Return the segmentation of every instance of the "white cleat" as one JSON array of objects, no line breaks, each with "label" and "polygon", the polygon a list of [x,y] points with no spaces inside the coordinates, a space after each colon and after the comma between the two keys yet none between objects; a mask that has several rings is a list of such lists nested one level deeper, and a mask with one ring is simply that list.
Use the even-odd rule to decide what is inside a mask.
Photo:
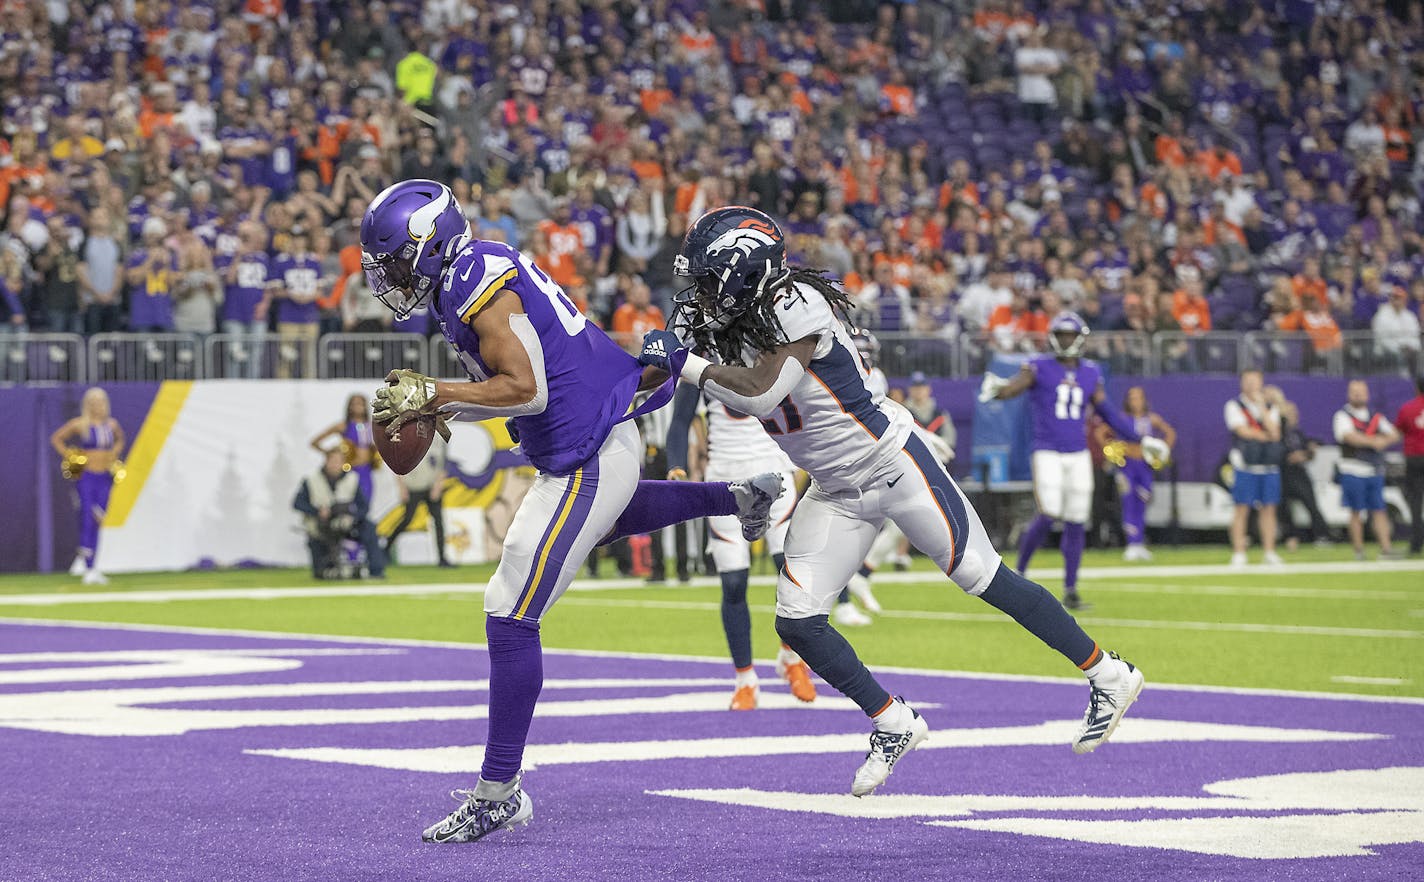
[{"label": "white cleat", "polygon": [[1139,696],[1145,681],[1140,671],[1114,653],[1108,654],[1119,668],[1120,674],[1117,683],[1108,688],[1101,688],[1090,681],[1091,690],[1090,703],[1072,746],[1075,753],[1084,754],[1091,752],[1112,736],[1130,706]]},{"label": "white cleat", "polygon": [[1237,569],[1245,569],[1248,565],[1248,559],[1245,552],[1234,552],[1231,558],[1230,567]]},{"label": "white cleat", "polygon": [[1151,561],[1153,556],[1146,546],[1139,544],[1132,544],[1127,546],[1123,554],[1124,561]]},{"label": "white cleat", "polygon": [[81,555],[77,555],[68,571],[69,575],[75,577],[81,577],[86,574],[88,567],[87,560]]},{"label": "white cleat", "polygon": [[882,612],[881,606],[873,593],[869,579],[858,573],[853,575],[847,583],[847,587],[850,592],[870,614],[878,614]]},{"label": "white cleat", "polygon": [[100,571],[96,569],[90,569],[83,575],[82,584],[87,585],[96,585],[100,586],[109,584],[107,577]]},{"label": "white cleat", "polygon": [[730,483],[727,488],[734,494],[738,507],[737,516],[740,520],[744,537],[749,543],[763,536],[768,527],[771,504],[783,493],[783,478],[780,473],[768,472]]},{"label": "white cleat", "polygon": [[462,805],[442,821],[426,829],[422,835],[423,842],[456,843],[474,842],[500,829],[514,831],[516,827],[526,826],[533,818],[533,800],[519,787],[516,779],[512,793],[502,800],[480,799],[479,790],[451,790],[451,797],[462,801]]},{"label": "white cleat", "polygon": [[1263,558],[1263,565],[1268,566],[1285,566],[1285,561],[1274,551],[1269,551],[1264,553]]},{"label": "white cleat", "polygon": [[849,602],[835,604],[832,615],[833,624],[844,627],[864,627],[873,624],[873,620]]},{"label": "white cleat", "polygon": [[[913,716],[910,727],[907,731],[898,733],[875,731],[870,735],[870,748],[866,758],[854,776],[851,793],[856,797],[863,797],[872,793],[888,778],[900,758],[926,740],[929,730],[927,724],[919,714],[907,706]],[[895,701],[905,705],[903,698],[896,697]]]}]

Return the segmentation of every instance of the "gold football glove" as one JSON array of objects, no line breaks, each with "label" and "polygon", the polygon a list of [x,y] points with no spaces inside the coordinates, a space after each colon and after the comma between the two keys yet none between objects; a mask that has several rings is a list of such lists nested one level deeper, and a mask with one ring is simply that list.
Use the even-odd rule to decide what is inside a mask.
[{"label": "gold football glove", "polygon": [[387,385],[378,388],[372,402],[372,419],[378,423],[388,423],[387,430],[393,436],[404,423],[423,413],[434,413],[436,392],[436,380],[408,369],[391,370],[386,379]]},{"label": "gold football glove", "polygon": [[1126,461],[1127,443],[1121,440],[1113,440],[1104,445],[1102,453],[1107,461],[1120,468],[1124,466]]},{"label": "gold football glove", "polygon": [[1142,438],[1141,445],[1143,458],[1152,469],[1157,470],[1162,469],[1171,459],[1171,449],[1163,439],[1149,436]]}]

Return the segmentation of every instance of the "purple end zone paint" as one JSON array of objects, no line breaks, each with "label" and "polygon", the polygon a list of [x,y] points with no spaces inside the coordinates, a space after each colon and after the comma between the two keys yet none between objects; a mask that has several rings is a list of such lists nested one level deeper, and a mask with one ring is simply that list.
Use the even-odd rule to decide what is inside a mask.
[{"label": "purple end zone paint", "polygon": [[[181,690],[139,706],[212,721],[232,712],[385,711],[407,707],[463,712],[486,699],[476,687],[402,688],[403,681],[480,681],[488,672],[483,650],[0,623],[0,830],[0,880],[441,879],[463,878],[800,880],[877,878],[1214,879],[1285,875],[1293,879],[1409,878],[1424,860],[1421,842],[1367,846],[1373,855],[1265,860],[926,823],[1080,822],[1101,831],[1101,823],[1303,816],[1327,833],[1354,818],[1379,828],[1417,818],[1417,839],[1424,839],[1423,796],[1340,793],[1327,798],[1368,802],[1349,812],[1333,806],[1268,808],[1203,788],[1235,778],[1424,767],[1424,703],[1379,703],[1148,688],[1112,744],[1085,758],[1072,755],[1065,736],[1087,700],[1085,685],[885,673],[886,685],[922,705],[932,727],[929,747],[907,757],[882,791],[886,795],[1065,797],[1072,807],[976,809],[970,814],[870,819],[652,795],[648,791],[744,788],[805,794],[845,794],[863,746],[832,753],[551,764],[527,772],[525,782],[537,805],[532,826],[472,845],[422,846],[419,831],[455,807],[445,791],[474,785],[479,749],[471,748],[466,774],[431,773],[258,755],[244,751],[317,748],[416,749],[482,744],[484,719],[200,728],[178,735],[78,735],[19,728],[22,713],[55,716],[76,697],[60,695],[39,711],[23,697],[39,693],[219,686],[372,690],[368,693],[183,699]],[[721,711],[535,717],[530,754],[568,743],[756,738],[867,734],[858,711],[793,708],[738,714]],[[729,696],[723,663],[601,657],[550,652],[545,659],[546,682],[587,678],[706,679],[697,685],[547,688],[541,704],[612,699],[617,703],[690,692]],[[131,665],[135,659],[4,659],[17,653],[219,649],[208,661],[244,650],[284,669],[210,676],[107,680],[58,679],[90,667]],[[1376,733],[1389,737],[1354,741],[1130,740],[1132,729],[1162,731],[1156,720],[1262,727]],[[930,748],[955,742],[954,730],[1036,726],[1056,720],[1065,738],[1052,743]],[[1217,800],[1211,807],[1104,809],[1106,797],[1156,801],[1185,796]],[[894,804],[893,800],[856,801],[846,795],[831,802],[852,808]],[[16,678],[47,667],[57,670],[47,682],[14,682]]]}]

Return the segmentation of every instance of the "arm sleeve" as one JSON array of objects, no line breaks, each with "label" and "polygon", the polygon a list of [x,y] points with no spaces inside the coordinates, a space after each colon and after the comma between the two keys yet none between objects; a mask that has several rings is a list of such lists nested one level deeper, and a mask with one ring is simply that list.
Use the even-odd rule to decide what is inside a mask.
[{"label": "arm sleeve", "polygon": [[680,384],[674,398],[670,422],[664,448],[667,460],[668,469],[687,469],[688,465],[689,432],[696,414],[697,406],[701,396],[699,391],[695,385],[685,382]]},{"label": "arm sleeve", "polygon": [[495,407],[464,403],[453,403],[444,405],[439,409],[452,420],[474,422],[491,418],[529,416],[541,413],[546,409],[548,401],[548,385],[542,348],[537,332],[526,314],[515,314],[510,316],[510,328],[526,349],[536,381],[536,395],[529,401],[519,405]]},{"label": "arm sleeve", "polygon": [[1094,407],[1099,416],[1103,419],[1120,439],[1134,443],[1140,443],[1141,435],[1137,432],[1132,420],[1128,419],[1112,402],[1104,391],[1102,395],[1094,400]]},{"label": "arm sleeve", "polygon": [[772,414],[783,399],[787,397],[804,375],[806,369],[797,359],[788,357],[783,361],[778,375],[767,389],[755,395],[747,396],[726,388],[712,380],[706,380],[703,391],[735,410],[761,419]]}]

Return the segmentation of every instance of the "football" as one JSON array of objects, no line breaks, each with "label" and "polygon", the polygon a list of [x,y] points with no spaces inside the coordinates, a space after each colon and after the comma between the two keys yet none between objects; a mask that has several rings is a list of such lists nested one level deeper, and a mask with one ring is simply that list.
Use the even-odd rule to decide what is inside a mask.
[{"label": "football", "polygon": [[437,433],[436,418],[432,415],[422,415],[401,426],[394,437],[387,431],[387,423],[376,423],[372,434],[375,446],[385,464],[396,474],[405,475],[415,468],[428,452]]}]

